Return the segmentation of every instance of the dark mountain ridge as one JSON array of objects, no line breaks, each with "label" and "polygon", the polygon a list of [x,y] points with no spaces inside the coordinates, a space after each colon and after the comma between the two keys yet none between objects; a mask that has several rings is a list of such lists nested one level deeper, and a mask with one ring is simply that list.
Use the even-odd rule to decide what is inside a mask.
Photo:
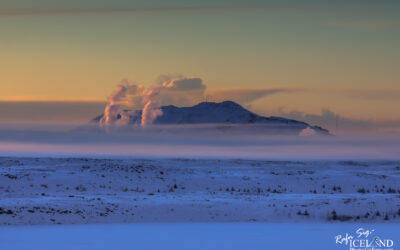
[{"label": "dark mountain ridge", "polygon": [[[163,114],[159,116],[153,121],[153,125],[172,125],[207,124],[230,125],[248,125],[252,124],[257,125],[271,125],[266,127],[274,131],[283,130],[286,132],[299,133],[303,130],[308,128],[319,134],[329,134],[329,131],[318,126],[313,126],[301,121],[272,116],[270,117],[266,117],[258,115],[244,108],[240,105],[231,101],[225,101],[220,103],[210,102],[203,102],[191,107],[178,107],[171,105],[159,107]],[[128,117],[127,125],[140,125],[142,117],[142,110],[125,110],[117,115],[117,120],[123,117]],[[103,114],[92,120],[92,123],[99,124],[103,117]]]}]

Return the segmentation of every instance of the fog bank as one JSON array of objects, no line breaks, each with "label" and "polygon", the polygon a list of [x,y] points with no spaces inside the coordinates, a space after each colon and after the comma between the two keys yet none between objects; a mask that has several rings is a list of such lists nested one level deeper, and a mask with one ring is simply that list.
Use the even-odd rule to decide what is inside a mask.
[{"label": "fog bank", "polygon": [[264,133],[269,127],[261,129],[256,126],[237,126],[233,129],[228,126],[205,125],[185,126],[155,126],[143,128],[124,130],[116,130],[109,134],[95,128],[88,130],[76,130],[79,124],[0,124],[0,155],[5,156],[77,156],[110,157],[126,157],[130,158],[143,157],[185,157],[189,158],[198,157],[227,158],[288,159],[334,159],[338,158],[355,159],[400,159],[400,133],[346,133],[329,136],[319,136],[315,135],[305,136],[277,136],[272,134]]}]

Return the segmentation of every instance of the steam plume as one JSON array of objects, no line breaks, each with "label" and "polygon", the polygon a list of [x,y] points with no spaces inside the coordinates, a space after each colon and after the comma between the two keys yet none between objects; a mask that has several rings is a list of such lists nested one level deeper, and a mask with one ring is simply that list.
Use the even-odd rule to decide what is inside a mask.
[{"label": "steam plume", "polygon": [[306,128],[301,131],[300,131],[299,135],[302,136],[313,136],[317,135],[317,132],[313,129],[309,127]]},{"label": "steam plume", "polygon": [[108,101],[109,99],[109,104],[105,107],[104,116],[101,121],[101,124],[104,125],[114,124],[118,119],[118,116],[121,111],[122,107],[122,103],[126,96],[126,93],[128,89],[127,87],[121,84],[122,85],[117,85],[116,88],[113,93],[109,96]]},{"label": "steam plume", "polygon": [[124,106],[132,106],[132,104],[136,106],[137,103],[142,103],[142,98],[145,92],[145,88],[143,86],[129,83],[127,80],[123,80],[121,84],[117,85],[115,89],[112,94],[108,98],[109,102],[105,108],[104,115],[100,122],[101,126],[118,125],[122,125],[126,124],[129,120],[129,114],[132,112],[122,112]]},{"label": "steam plume", "polygon": [[[159,92],[161,87],[157,87],[146,89],[143,86],[129,83],[126,79],[121,84],[117,85],[115,89],[108,99],[109,102],[105,108],[103,117],[100,122],[102,126],[107,127],[111,125],[127,125],[129,122],[129,116],[133,113],[141,109],[142,109],[142,114],[141,125],[144,126],[150,125],[158,116],[162,115],[162,111],[157,108],[160,99]],[[125,106],[137,110],[129,111],[124,110]]]},{"label": "steam plume", "polygon": [[161,110],[156,108],[157,100],[158,96],[159,98],[159,93],[157,88],[154,88],[149,90],[144,98],[145,105],[143,109],[142,114],[141,125],[144,126],[150,125],[158,116],[162,115],[162,111]]}]

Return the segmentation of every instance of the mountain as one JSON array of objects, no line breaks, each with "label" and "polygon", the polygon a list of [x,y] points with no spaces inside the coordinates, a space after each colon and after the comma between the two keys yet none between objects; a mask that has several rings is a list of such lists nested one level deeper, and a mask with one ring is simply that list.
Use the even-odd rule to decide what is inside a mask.
[{"label": "mountain", "polygon": [[[317,126],[312,126],[304,122],[280,117],[264,117],[251,112],[235,102],[228,101],[218,103],[212,102],[203,102],[191,107],[177,107],[172,105],[159,107],[162,111],[162,115],[157,117],[153,122],[154,125],[184,125],[207,124],[226,125],[232,127],[236,127],[239,125],[255,125],[271,132],[276,133],[283,132],[293,134],[298,134],[305,129],[309,129],[309,130],[319,134],[329,134],[329,131]],[[127,123],[133,125],[141,125],[142,110],[130,111],[132,110],[125,110],[117,116],[117,119],[121,119],[121,117],[129,117]],[[92,124],[99,124],[104,115],[100,115],[92,120]]]}]

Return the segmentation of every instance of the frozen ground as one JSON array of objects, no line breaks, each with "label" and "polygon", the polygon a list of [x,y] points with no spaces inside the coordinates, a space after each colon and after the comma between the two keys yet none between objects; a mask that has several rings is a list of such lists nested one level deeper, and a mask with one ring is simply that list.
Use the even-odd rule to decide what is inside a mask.
[{"label": "frozen ground", "polygon": [[158,224],[150,223],[148,224],[120,224],[35,226],[20,226],[0,227],[0,249],[11,250],[71,250],[85,250],[89,249],[104,250],[124,250],[139,249],[143,250],[176,249],[189,249],[194,250],[198,249],[217,250],[225,249],[234,250],[298,249],[317,250],[332,250],[349,249],[349,245],[341,244],[336,244],[335,236],[348,233],[356,237],[355,231],[361,226],[364,230],[374,230],[369,239],[377,236],[382,239],[391,239],[394,243],[393,247],[380,249],[398,249],[400,228],[397,224],[363,224],[335,223],[331,224],[311,223],[298,224],[248,223],[177,223]]},{"label": "frozen ground", "polygon": [[212,222],[225,222],[336,223],[381,223],[397,225],[400,221],[400,161],[282,161],[248,160],[228,159],[224,160],[206,159],[161,159],[155,160],[123,159],[61,158],[16,158],[2,157],[0,161],[0,225],[27,225],[115,223]]}]

